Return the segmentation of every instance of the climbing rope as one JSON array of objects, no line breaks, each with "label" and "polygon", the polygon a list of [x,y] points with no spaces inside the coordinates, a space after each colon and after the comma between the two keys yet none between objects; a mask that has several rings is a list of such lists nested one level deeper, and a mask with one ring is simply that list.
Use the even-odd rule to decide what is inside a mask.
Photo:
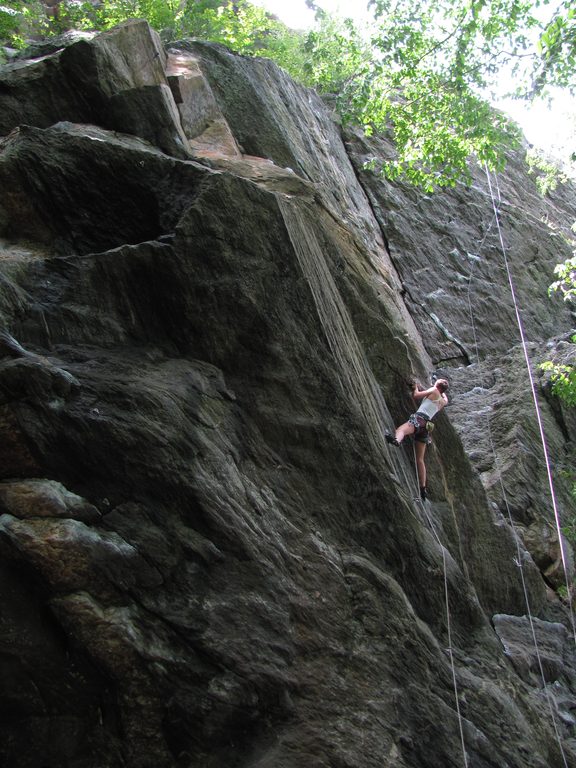
[{"label": "climbing rope", "polygon": [[428,510],[426,502],[421,499],[419,486],[415,447],[413,442],[413,449],[415,472],[413,481],[408,477],[402,460],[398,459],[398,463],[408,489],[415,481],[415,500],[423,511],[429,526],[442,554],[444,587],[444,596],[446,611],[447,643],[447,650],[449,658],[456,710],[463,757],[464,768],[469,768],[464,735],[463,718],[460,707],[458,686],[456,672],[453,649],[448,577],[447,570],[446,549],[442,543]]},{"label": "climbing rope", "polygon": [[[497,230],[518,326],[540,433],[558,536],[567,589],[570,595],[568,580],[565,551],[562,539],[560,522],[550,463],[534,379],[531,370],[526,341],[515,290],[500,223],[500,215],[487,167],[486,176],[492,204],[493,216],[480,244],[480,251],[495,223]],[[516,545],[516,563],[519,569],[531,634],[538,666],[559,750],[565,768],[569,768],[564,750],[555,712],[547,686],[530,603],[523,565],[523,555],[520,545],[520,538],[516,531],[502,477],[502,473],[495,448],[490,425],[488,420],[488,437],[509,521]],[[448,646],[447,651],[449,655],[464,764],[466,768],[468,764],[463,727],[463,719],[460,708],[456,672],[453,652],[446,552],[425,501],[421,500],[419,492],[417,460],[414,445],[413,449],[416,486],[416,500],[420,505],[441,551],[443,560],[444,586]],[[477,362],[479,360],[477,331],[471,299],[471,286],[475,264],[471,269],[468,279],[468,306],[472,328]],[[570,603],[570,613],[573,635],[576,643],[576,630],[573,611]],[[498,186],[498,204],[502,203]]]},{"label": "climbing rope", "polygon": [[446,550],[439,536],[425,501],[420,498],[419,491],[418,472],[415,445],[413,440],[413,454],[415,470],[416,488],[418,495],[416,500],[420,505],[428,522],[430,528],[440,548],[442,554],[443,566],[444,590],[444,596],[446,611],[447,643],[447,650],[450,662],[453,689],[463,757],[464,767],[468,768],[468,759],[466,749],[463,724],[463,719],[460,708],[458,687],[454,657],[453,650],[451,624],[451,618],[447,569]]},{"label": "climbing rope", "polygon": [[[500,244],[514,308],[524,358],[539,431],[554,516],[568,596],[570,596],[571,591],[568,579],[568,570],[559,514],[551,467],[551,463],[547,446],[542,417],[537,395],[535,383],[531,368],[523,325],[521,318],[515,289],[503,239],[498,212],[488,170],[486,167],[487,180],[492,202]],[[570,615],[573,638],[576,645],[576,627],[572,605],[570,600]],[[499,200],[501,200],[498,188]]]},{"label": "climbing rope", "polygon": [[[569,768],[564,750],[552,701],[546,686],[546,681],[532,613],[524,571],[522,552],[520,546],[520,538],[516,530],[503,480],[501,468],[494,444],[490,422],[488,418],[488,438],[510,526],[513,532],[516,546],[516,564],[519,570],[528,619],[537,662],[557,742],[565,768]],[[558,514],[549,461],[535,388],[527,352],[527,348],[511,273],[506,253],[500,222],[499,212],[487,167],[486,176],[493,209],[493,217],[480,245],[479,252],[494,222],[496,224],[519,329],[534,402],[535,404],[551,490],[565,573],[567,573],[560,531]],[[471,299],[471,285],[475,264],[470,271],[468,279],[468,309],[472,328],[476,359],[480,363],[478,342],[475,319]],[[572,628],[574,632],[574,617],[571,609]],[[497,187],[499,205],[501,201],[500,191]]]}]

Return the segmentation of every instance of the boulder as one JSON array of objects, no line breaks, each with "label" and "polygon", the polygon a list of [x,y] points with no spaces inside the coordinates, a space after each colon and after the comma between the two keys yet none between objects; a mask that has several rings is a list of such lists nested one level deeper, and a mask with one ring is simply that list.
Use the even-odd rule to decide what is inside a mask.
[{"label": "boulder", "polygon": [[190,156],[165,71],[166,55],[158,37],[144,21],[124,23],[111,32],[61,39],[61,46],[35,58],[19,60],[4,66],[0,75],[0,87],[3,93],[0,135],[6,135],[15,128],[24,125],[45,128],[62,121],[92,124],[123,133],[129,133],[152,142],[165,152],[180,157]]}]

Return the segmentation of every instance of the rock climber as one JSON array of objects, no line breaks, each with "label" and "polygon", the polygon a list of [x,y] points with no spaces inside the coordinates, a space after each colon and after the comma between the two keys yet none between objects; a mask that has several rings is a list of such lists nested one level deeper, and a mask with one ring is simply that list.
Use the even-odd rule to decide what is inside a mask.
[{"label": "rock climber", "polygon": [[417,411],[410,416],[408,421],[397,427],[394,435],[387,433],[385,437],[387,442],[395,446],[399,446],[406,436],[413,435],[415,441],[416,463],[421,500],[426,500],[428,493],[426,483],[426,468],[424,458],[427,445],[431,442],[430,433],[434,427],[432,420],[448,403],[447,393],[449,386],[447,379],[438,378],[433,386],[422,391],[414,379],[410,383],[414,400],[421,401]]}]

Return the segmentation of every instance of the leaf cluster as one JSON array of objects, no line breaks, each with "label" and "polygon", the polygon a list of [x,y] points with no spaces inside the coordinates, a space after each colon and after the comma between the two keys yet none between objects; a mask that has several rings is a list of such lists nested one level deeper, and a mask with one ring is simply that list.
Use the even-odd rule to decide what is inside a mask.
[{"label": "leaf cluster", "polygon": [[566,88],[573,94],[576,90],[576,9],[572,0],[564,0],[543,30],[538,42],[538,50],[539,56],[535,67],[534,82],[534,93],[541,93],[547,85],[551,83]]},{"label": "leaf cluster", "polygon": [[540,366],[542,370],[551,372],[552,393],[557,396],[567,405],[571,407],[576,406],[576,370],[574,366],[562,365],[557,365],[548,360]]},{"label": "leaf cluster", "polygon": [[558,279],[549,286],[549,294],[556,293],[561,293],[565,301],[576,301],[576,254],[562,263],[556,265],[554,269],[554,274]]},{"label": "leaf cluster", "polygon": [[543,196],[557,188],[559,184],[563,184],[568,181],[568,177],[561,169],[558,162],[552,159],[547,158],[539,149],[531,148],[526,152],[526,160],[529,174],[534,177],[535,182],[539,192]]},{"label": "leaf cluster", "polygon": [[3,0],[0,4],[0,43],[5,43],[17,49],[24,46],[26,38],[31,35],[42,36],[49,33],[50,25],[43,3],[38,0],[32,0],[32,2],[23,2],[19,0]]},{"label": "leaf cluster", "polygon": [[[552,393],[560,398],[568,407],[576,407],[576,368],[571,365],[559,365],[549,360],[539,365],[540,369],[551,374]],[[563,295],[564,301],[576,302],[576,254],[562,263],[555,266],[554,273],[558,278],[549,288],[549,294],[559,293]],[[576,336],[572,336],[572,342],[576,344]]]}]

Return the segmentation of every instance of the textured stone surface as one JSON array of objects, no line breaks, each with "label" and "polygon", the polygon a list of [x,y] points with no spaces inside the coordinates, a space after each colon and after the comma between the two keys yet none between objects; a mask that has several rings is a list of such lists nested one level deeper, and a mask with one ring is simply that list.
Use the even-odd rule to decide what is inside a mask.
[{"label": "textured stone surface", "polygon": [[161,149],[175,156],[185,156],[189,154],[185,137],[165,71],[166,56],[156,35],[152,35],[145,24],[126,23],[113,31],[94,36],[88,35],[76,43],[73,38],[62,38],[62,46],[33,59],[16,61],[3,67],[0,76],[3,109],[0,118],[0,136],[23,124],[44,128],[61,121],[96,124],[115,131],[131,133],[154,143]]},{"label": "textured stone surface", "polygon": [[[547,682],[559,682],[564,676],[573,690],[575,681],[574,654],[574,647],[568,631],[563,624],[541,621],[536,618],[531,621],[525,616],[521,617],[500,615],[494,615],[493,620],[495,629],[505,649],[506,654],[524,679],[536,686],[541,685],[542,677]],[[574,720],[573,716],[565,713],[563,718]],[[572,709],[576,709],[573,704]]]},{"label": "textured stone surface", "polygon": [[[492,500],[492,489],[466,443],[464,400],[469,369],[450,371],[459,393],[439,421],[429,458],[432,504],[416,502],[411,448],[390,452],[382,435],[413,406],[404,383],[410,374],[426,377],[433,363],[447,358],[407,299],[376,215],[329,113],[315,94],[297,87],[270,63],[234,56],[220,47],[191,43],[170,46],[167,59],[144,23],[135,23],[48,54],[39,71],[55,69],[51,102],[12,117],[0,146],[0,311],[5,331],[0,341],[0,533],[0,673],[6,683],[0,701],[0,761],[8,768],[59,766],[74,768],[302,768],[421,768],[462,764],[462,736],[470,767],[551,768],[576,764],[572,741],[573,664],[560,623],[565,618],[560,602],[551,602],[543,574]],[[534,675],[523,631],[511,641],[507,629],[527,612],[518,560],[554,671],[542,683]],[[106,110],[80,110],[66,88],[80,78],[90,105],[106,104]],[[556,731],[542,694],[544,683],[561,716]],[[13,114],[13,90],[1,89],[0,114]],[[504,344],[499,335],[479,353],[482,359]],[[533,295],[533,317],[539,317],[547,301]],[[11,87],[23,89],[38,61]],[[504,482],[521,485],[512,472]],[[16,78],[11,64],[2,77]]]},{"label": "textured stone surface", "polygon": [[[532,361],[531,374],[535,387],[536,403],[533,397],[522,348],[512,348],[504,357],[488,357],[482,363],[452,372],[454,387],[458,392],[450,408],[450,413],[466,448],[467,454],[477,469],[490,498],[505,520],[513,521],[516,529],[548,583],[555,588],[572,582],[574,571],[573,555],[570,545],[559,533],[557,528],[570,525],[574,514],[571,472],[574,460],[574,416],[570,409],[560,407],[557,399],[550,394],[549,377],[537,368],[541,361],[552,359],[559,364],[575,365],[574,344],[560,341],[544,345],[528,344],[526,351]],[[546,453],[543,449],[541,433],[545,439]]]},{"label": "textured stone surface", "polygon": [[553,279],[553,267],[572,255],[570,226],[576,218],[576,203],[572,185],[541,197],[532,178],[528,175],[521,151],[510,155],[505,175],[487,177],[481,168],[472,167],[473,184],[427,196],[409,187],[388,183],[374,172],[364,170],[365,163],[375,156],[390,155],[390,146],[382,139],[367,140],[350,131],[346,143],[386,238],[391,257],[399,273],[406,301],[422,333],[428,351],[436,366],[458,366],[471,364],[490,354],[503,354],[520,340],[506,266],[507,261],[526,337],[529,341],[540,341],[559,335],[573,327],[574,318],[569,306],[560,300],[547,301],[547,289]]}]

